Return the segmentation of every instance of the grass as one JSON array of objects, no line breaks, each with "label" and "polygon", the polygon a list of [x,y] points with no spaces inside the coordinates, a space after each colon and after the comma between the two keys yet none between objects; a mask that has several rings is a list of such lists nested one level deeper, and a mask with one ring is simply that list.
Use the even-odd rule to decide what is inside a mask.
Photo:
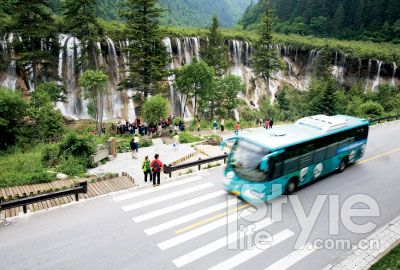
[{"label": "grass", "polygon": [[44,145],[38,145],[31,149],[27,150],[23,152],[17,152],[17,150],[12,151],[7,153],[0,153],[0,187],[20,185],[38,183],[49,182],[54,178],[54,174],[48,173],[48,169],[44,167],[42,163],[41,164],[42,153],[44,149]]},{"label": "grass", "polygon": [[400,245],[398,245],[393,249],[370,268],[370,270],[395,270],[400,269]]}]

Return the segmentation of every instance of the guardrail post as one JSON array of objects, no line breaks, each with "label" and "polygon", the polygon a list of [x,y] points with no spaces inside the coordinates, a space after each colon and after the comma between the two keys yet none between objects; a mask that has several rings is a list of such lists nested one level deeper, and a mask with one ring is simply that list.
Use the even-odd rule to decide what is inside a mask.
[{"label": "guardrail post", "polygon": [[[200,172],[201,168],[201,164],[198,165],[198,169]],[[197,160],[201,161],[203,159],[200,158]]]},{"label": "guardrail post", "polygon": [[227,158],[227,153],[225,151],[224,153],[225,157],[224,158],[224,164],[226,164],[227,159],[226,156]]},{"label": "guardrail post", "polygon": [[[169,173],[169,178],[172,178],[172,172],[170,168]],[[173,167],[171,166],[173,165],[169,164],[169,168]]]},{"label": "guardrail post", "polygon": [[[27,205],[23,205],[23,213],[26,214],[27,214]],[[24,194],[23,192],[23,196],[20,198],[23,198],[27,197],[25,192]]]}]

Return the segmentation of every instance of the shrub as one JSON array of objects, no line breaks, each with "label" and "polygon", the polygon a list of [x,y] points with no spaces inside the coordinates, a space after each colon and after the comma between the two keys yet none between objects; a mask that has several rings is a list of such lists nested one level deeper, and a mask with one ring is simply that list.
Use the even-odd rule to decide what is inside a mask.
[{"label": "shrub", "polygon": [[200,137],[196,136],[193,135],[187,132],[183,132],[179,134],[179,139],[180,143],[189,143],[198,142],[202,140]]},{"label": "shrub", "polygon": [[60,156],[66,158],[70,156],[82,158],[86,160],[86,164],[89,164],[89,156],[95,152],[95,148],[92,142],[89,137],[79,136],[75,133],[70,133],[65,136],[65,137],[59,146]]},{"label": "shrub", "polygon": [[59,167],[58,166],[58,171],[59,171],[69,176],[79,176],[85,173],[86,171],[87,163],[86,159],[70,156],[65,159],[63,159]]},{"label": "shrub", "polygon": [[44,148],[41,161],[42,161],[42,164],[46,167],[53,167],[59,164],[61,160],[59,154],[60,156],[59,145],[57,144],[52,144],[48,145]]}]

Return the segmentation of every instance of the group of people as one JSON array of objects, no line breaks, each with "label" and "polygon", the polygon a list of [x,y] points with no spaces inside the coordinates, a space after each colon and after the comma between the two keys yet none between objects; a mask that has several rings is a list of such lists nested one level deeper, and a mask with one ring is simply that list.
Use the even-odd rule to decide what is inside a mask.
[{"label": "group of people", "polygon": [[257,124],[260,126],[262,126],[267,129],[271,129],[273,127],[274,121],[272,117],[268,118],[268,116],[265,120],[261,119],[259,119],[257,120]]},{"label": "group of people", "polygon": [[146,156],[142,163],[142,168],[144,175],[144,179],[146,183],[147,181],[149,176],[149,181],[152,182],[154,187],[160,185],[160,176],[163,165],[162,161],[159,158],[159,154],[155,154],[154,158],[151,162],[148,156]]},{"label": "group of people", "polygon": [[174,124],[175,116],[170,116],[166,119],[162,119],[156,124],[149,124],[145,122],[142,122],[139,118],[134,120],[133,122],[125,121],[119,121],[116,126],[113,124],[112,128],[116,134],[121,135],[129,134],[132,135],[139,134],[142,136],[151,136],[156,134],[161,137],[163,131],[167,130],[171,133],[181,131],[185,131],[185,126],[183,121],[177,121],[176,120]]}]

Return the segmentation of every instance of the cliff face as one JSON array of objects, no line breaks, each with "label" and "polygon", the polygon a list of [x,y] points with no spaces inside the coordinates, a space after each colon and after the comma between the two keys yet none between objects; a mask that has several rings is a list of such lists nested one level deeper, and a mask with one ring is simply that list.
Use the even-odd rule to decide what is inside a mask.
[{"label": "cliff face", "polygon": [[[274,72],[270,84],[270,93],[266,92],[265,82],[255,76],[252,70],[252,48],[250,42],[235,40],[226,40],[226,44],[229,48],[231,62],[230,73],[241,77],[246,86],[246,93],[240,96],[251,106],[257,107],[259,100],[263,97],[269,97],[273,102],[276,92],[285,84],[289,84],[303,91],[307,90],[313,70],[313,65],[318,56],[318,51],[297,49],[287,46],[276,45],[276,51],[278,55],[286,64],[284,69]],[[96,44],[101,52],[98,61],[104,66],[109,77],[109,91],[106,98],[104,113],[106,119],[119,118],[133,120],[136,116],[134,100],[134,89],[123,91],[117,91],[117,84],[128,75],[127,67],[131,59],[124,49],[129,45],[129,41],[113,41],[107,37],[104,42]],[[348,87],[355,83],[362,83],[366,90],[376,90],[377,86],[383,83],[389,83],[395,85],[400,84],[400,71],[395,63],[385,63],[379,60],[365,59],[353,59],[346,55],[335,53],[332,56],[332,72],[336,80],[341,84]],[[88,103],[82,96],[82,92],[78,82],[82,70],[76,65],[76,60],[81,54],[81,44],[76,38],[64,35],[59,35],[60,49],[57,67],[58,79],[66,85],[68,92],[66,102],[56,104],[62,113],[67,116],[77,118],[89,118],[88,109]],[[11,89],[18,89],[27,94],[35,89],[31,79],[31,70],[29,66],[23,74],[17,74],[14,51],[10,45],[14,37],[10,35],[4,40],[0,41],[2,52],[0,79],[0,84]],[[199,51],[203,41],[195,37],[185,38],[165,38],[163,41],[170,56],[170,68],[173,69],[189,63],[195,58],[201,59]],[[181,107],[179,94],[173,87],[174,75],[168,78],[171,107],[175,115],[181,113]],[[190,103],[184,117],[191,118],[191,107]]]}]

